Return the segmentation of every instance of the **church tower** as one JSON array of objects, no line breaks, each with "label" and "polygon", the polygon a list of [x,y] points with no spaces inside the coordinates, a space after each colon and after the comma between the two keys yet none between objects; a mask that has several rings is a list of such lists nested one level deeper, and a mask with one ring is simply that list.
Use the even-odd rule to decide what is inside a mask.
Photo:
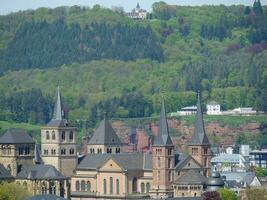
[{"label": "church tower", "polygon": [[199,162],[203,168],[204,169],[203,174],[205,176],[209,176],[211,168],[210,164],[211,160],[211,146],[205,131],[203,119],[203,115],[201,107],[200,94],[198,94],[197,110],[195,123],[194,132],[191,141],[188,146],[189,148],[189,153],[195,160]]},{"label": "church tower", "polygon": [[65,176],[70,177],[73,173],[76,167],[77,162],[76,149],[76,128],[68,123],[67,119],[65,119],[64,114],[62,107],[61,94],[58,86],[57,93],[57,97],[54,109],[54,113],[53,118],[46,126],[41,128],[41,146],[42,152],[41,150],[42,157],[44,164],[52,165]]},{"label": "church tower", "polygon": [[152,172],[153,174],[152,189],[150,192],[150,196],[153,198],[164,198],[173,197],[173,193],[172,184],[173,180],[174,160],[174,146],[170,137],[168,127],[165,110],[164,102],[162,102],[161,111],[159,119],[159,126],[158,133],[156,137],[152,146]]}]

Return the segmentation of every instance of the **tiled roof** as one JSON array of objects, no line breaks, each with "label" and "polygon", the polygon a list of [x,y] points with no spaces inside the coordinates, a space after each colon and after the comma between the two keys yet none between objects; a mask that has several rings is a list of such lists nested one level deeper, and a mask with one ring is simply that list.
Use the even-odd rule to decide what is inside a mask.
[{"label": "tiled roof", "polygon": [[202,168],[202,167],[192,156],[188,155],[182,155],[179,159],[179,160],[175,167],[175,170],[179,170],[183,168],[189,160],[193,160],[197,165],[198,166],[200,167],[198,168]]},{"label": "tiled roof", "polygon": [[198,97],[197,110],[196,117],[194,131],[190,144],[193,145],[210,145],[208,138],[205,132],[204,126],[203,115],[201,107],[200,95],[198,93]]},{"label": "tiled roof", "polygon": [[96,131],[93,135],[89,142],[89,144],[94,145],[122,145],[122,143],[112,127],[108,121],[107,121],[105,117],[100,124]]},{"label": "tiled roof", "polygon": [[65,178],[54,166],[50,165],[34,165],[30,166],[24,166],[22,170],[17,176],[18,179],[26,179],[33,180],[37,179],[44,180],[52,180],[65,179]]},{"label": "tiled roof", "polygon": [[179,177],[174,181],[174,184],[178,185],[189,184],[193,185],[196,184],[202,185],[206,184],[207,180],[207,178],[195,170],[190,170],[186,172]]},{"label": "tiled roof", "polygon": [[211,159],[211,163],[240,163],[240,161],[245,162],[245,160],[243,156],[239,154],[221,154],[221,155],[214,157]]},{"label": "tiled roof", "polygon": [[0,180],[6,179],[4,180],[9,179],[13,179],[13,178],[8,170],[1,164],[0,165]]},{"label": "tiled roof", "polygon": [[164,102],[162,102],[161,111],[159,121],[159,127],[157,136],[155,137],[153,145],[158,146],[173,146],[172,140],[171,139],[169,135],[168,125],[167,122],[165,108]]},{"label": "tiled roof", "polygon": [[251,172],[223,172],[222,171],[221,176],[225,176],[226,177],[226,181],[232,181],[243,182],[241,181],[248,183],[246,184],[250,185],[252,181],[253,181],[255,177],[255,173]]},{"label": "tiled roof", "polygon": [[128,171],[129,170],[151,170],[152,168],[151,163],[152,165],[152,158],[151,154],[135,153],[123,153],[121,154],[88,154],[80,163],[77,168],[79,170],[88,169],[88,170],[92,169],[94,170],[98,169],[106,162],[110,159],[114,160],[121,168]]},{"label": "tiled roof", "polygon": [[8,129],[4,135],[0,138],[0,144],[16,144],[31,143],[35,143],[33,139],[25,130],[21,129],[17,129],[11,128],[13,129]]}]

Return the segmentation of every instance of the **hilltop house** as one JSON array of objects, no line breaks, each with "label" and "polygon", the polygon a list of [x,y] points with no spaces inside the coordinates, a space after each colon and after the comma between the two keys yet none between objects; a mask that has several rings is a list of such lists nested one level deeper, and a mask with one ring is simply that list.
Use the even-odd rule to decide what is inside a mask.
[{"label": "hilltop house", "polygon": [[206,107],[207,111],[207,115],[220,115],[221,113],[221,108],[220,104],[214,101],[210,101],[212,102],[207,103]]}]

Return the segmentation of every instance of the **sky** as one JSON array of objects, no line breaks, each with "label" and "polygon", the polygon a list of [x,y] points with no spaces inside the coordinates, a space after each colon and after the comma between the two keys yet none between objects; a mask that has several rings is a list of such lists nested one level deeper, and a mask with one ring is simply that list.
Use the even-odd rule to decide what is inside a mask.
[{"label": "sky", "polygon": [[[100,4],[101,6],[110,8],[113,6],[120,6],[124,7],[125,11],[129,11],[136,6],[137,2],[139,2],[140,6],[145,9],[149,11],[151,10],[151,5],[158,1],[152,0],[0,0],[0,15],[4,15],[11,12],[15,12],[20,10],[35,9],[42,7],[46,7],[53,8],[60,6],[71,6],[75,5],[88,6],[90,7],[96,4]],[[209,4],[216,5],[220,4],[231,5],[235,4],[252,5],[254,0],[162,0],[169,4],[178,5],[202,5],[206,4],[211,5]],[[267,5],[267,0],[261,0],[262,5]]]}]

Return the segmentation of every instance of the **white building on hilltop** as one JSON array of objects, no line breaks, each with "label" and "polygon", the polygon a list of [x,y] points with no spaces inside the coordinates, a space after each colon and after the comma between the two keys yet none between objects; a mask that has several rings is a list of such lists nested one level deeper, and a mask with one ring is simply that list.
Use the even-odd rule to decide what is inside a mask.
[{"label": "white building on hilltop", "polygon": [[220,115],[221,113],[221,109],[220,104],[214,101],[209,102],[206,106],[208,116],[209,115]]},{"label": "white building on hilltop", "polygon": [[136,8],[133,9],[132,12],[126,13],[126,15],[130,18],[137,20],[143,20],[147,18],[148,12],[140,7],[139,3],[138,2]]}]

